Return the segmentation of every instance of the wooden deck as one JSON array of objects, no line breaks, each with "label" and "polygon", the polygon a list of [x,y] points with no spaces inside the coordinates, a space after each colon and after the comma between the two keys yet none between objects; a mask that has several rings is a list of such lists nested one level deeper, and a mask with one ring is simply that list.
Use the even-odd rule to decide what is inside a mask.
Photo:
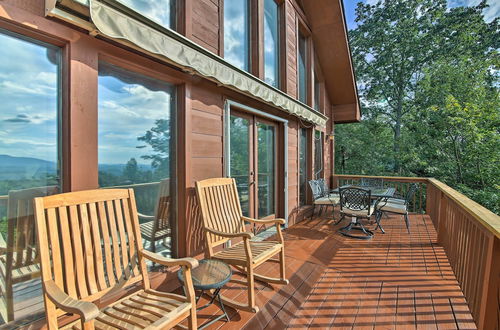
[{"label": "wooden deck", "polygon": [[[436,233],[430,219],[424,215],[411,215],[411,234],[407,234],[403,219],[397,216],[382,220],[387,234],[376,233],[372,240],[366,241],[352,239],[341,236],[337,231],[342,225],[334,227],[330,212],[325,216],[302,222],[285,230],[287,271],[290,284],[286,286],[257,284],[256,298],[260,311],[255,314],[227,309],[231,322],[218,321],[207,329],[252,329],[317,328],[394,329],[476,329],[467,305],[442,247],[436,244]],[[22,288],[18,294],[32,298],[20,305],[32,315],[42,308],[39,284],[33,286]],[[225,295],[236,300],[245,301],[247,292],[239,285],[229,284],[224,291]],[[198,313],[200,326],[221,311],[215,305]],[[277,276],[277,264],[261,265],[257,271],[269,276]],[[206,303],[205,298],[198,305]],[[243,279],[240,274],[234,275]]]},{"label": "wooden deck", "polygon": [[[387,234],[377,233],[372,240],[364,241],[343,237],[337,231],[342,225],[334,227],[331,219],[323,217],[301,223],[285,230],[288,279],[291,283],[286,286],[268,286],[258,282],[257,303],[261,310],[256,314],[228,310],[232,321],[228,323],[221,321],[214,324],[208,329],[253,329],[316,328],[395,329],[476,329],[468,307],[442,247],[436,244],[436,232],[429,218],[424,215],[412,215],[411,220],[411,234],[407,233],[403,219],[397,216],[382,220]],[[230,284],[223,294],[242,301],[246,298],[246,292],[239,286]],[[198,313],[200,325],[219,312],[218,308],[212,306]],[[277,276],[278,270],[273,264],[261,266],[259,271],[267,275]]]}]

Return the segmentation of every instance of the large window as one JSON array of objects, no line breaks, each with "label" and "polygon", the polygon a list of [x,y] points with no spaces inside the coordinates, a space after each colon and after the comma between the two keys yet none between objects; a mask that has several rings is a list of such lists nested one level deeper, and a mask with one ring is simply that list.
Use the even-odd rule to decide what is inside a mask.
[{"label": "large window", "polygon": [[250,25],[249,0],[228,0],[224,2],[224,57],[228,62],[245,71],[249,71],[250,67]]},{"label": "large window", "polygon": [[307,70],[307,38],[299,30],[298,45],[298,92],[299,100],[304,103],[307,103],[307,90],[308,86],[307,81],[308,77]]},{"label": "large window", "polygon": [[[59,48],[22,37],[0,29],[0,225],[0,244],[3,248],[0,254],[0,281],[1,285],[0,302],[0,314],[4,322],[8,322],[34,316],[38,313],[43,313],[43,305],[39,299],[41,292],[38,273],[31,270],[36,269],[36,257],[35,224],[32,203],[32,198],[58,193],[60,184],[60,147],[59,128],[61,97],[61,52]],[[17,277],[17,284],[13,282],[14,275],[23,273]]]},{"label": "large window", "polygon": [[176,4],[177,0],[117,0],[120,2],[133,9],[142,15],[148,18],[165,27],[175,30],[176,28]]},{"label": "large window", "polygon": [[264,78],[265,82],[275,87],[279,87],[279,13],[279,7],[275,0],[265,0],[264,3]]},{"label": "large window", "polygon": [[175,88],[169,84],[106,63],[99,63],[98,104],[99,109],[98,130],[99,187],[125,186],[134,188],[141,223],[161,217],[162,223],[168,227],[172,220],[172,207],[174,180],[173,169],[175,151],[173,129],[175,122]]},{"label": "large window", "polygon": [[300,128],[299,135],[299,205],[302,206],[307,203],[307,186],[308,160],[307,162],[308,153],[307,128]]}]

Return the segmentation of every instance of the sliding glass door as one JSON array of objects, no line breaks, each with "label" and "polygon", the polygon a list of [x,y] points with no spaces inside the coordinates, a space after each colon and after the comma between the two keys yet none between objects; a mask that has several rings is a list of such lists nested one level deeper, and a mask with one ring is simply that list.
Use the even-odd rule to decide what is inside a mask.
[{"label": "sliding glass door", "polygon": [[276,212],[276,146],[277,126],[275,123],[247,114],[232,112],[230,119],[230,172],[230,176],[235,178],[237,185],[243,213],[246,216],[257,218],[263,218],[275,216]]}]

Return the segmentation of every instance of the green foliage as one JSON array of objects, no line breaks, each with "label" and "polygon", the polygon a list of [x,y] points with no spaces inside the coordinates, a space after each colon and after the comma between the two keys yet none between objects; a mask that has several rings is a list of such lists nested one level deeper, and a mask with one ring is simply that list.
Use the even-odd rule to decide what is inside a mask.
[{"label": "green foliage", "polygon": [[499,53],[498,18],[490,23],[485,22],[482,11],[486,5],[485,0],[475,7],[459,7],[447,11],[445,1],[432,1],[422,0],[408,1],[399,0],[395,1],[382,1],[375,5],[358,4],[357,14],[359,26],[350,34],[363,108],[363,121],[359,124],[339,125],[336,130],[336,171],[355,174],[432,176],[441,180],[497,213],[500,213],[500,148]]}]

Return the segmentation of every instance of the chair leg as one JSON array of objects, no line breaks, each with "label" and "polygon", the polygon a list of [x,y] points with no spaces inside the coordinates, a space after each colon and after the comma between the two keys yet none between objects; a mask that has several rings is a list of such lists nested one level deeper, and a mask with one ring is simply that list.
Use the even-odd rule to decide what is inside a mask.
[{"label": "chair leg", "polygon": [[[189,317],[188,318],[188,329],[192,330],[196,330],[197,328],[197,309],[196,305],[195,305],[191,307],[191,312]],[[222,303],[221,306],[223,306]],[[219,299],[220,301],[220,296]]]},{"label": "chair leg", "polygon": [[13,289],[13,285],[8,279],[5,284],[6,284],[5,293],[7,314],[7,318],[6,322],[10,322],[14,320],[14,304]]},{"label": "chair leg", "polygon": [[376,215],[375,214],[375,218],[377,225],[374,230],[375,231],[378,229],[376,228],[380,228],[381,231],[384,235],[385,233],[385,231],[381,225],[381,218],[383,213],[382,211],[378,211]]},{"label": "chair leg", "polygon": [[286,280],[285,273],[285,253],[284,248],[282,248],[280,254],[279,259],[280,257],[280,278],[284,280],[285,278]]},{"label": "chair leg", "polygon": [[317,205],[313,205],[313,209],[311,215],[310,220],[314,219],[313,218],[316,206]]},{"label": "chair leg", "polygon": [[410,229],[409,228],[410,226],[409,221],[408,214],[407,212],[404,216],[405,221],[408,233],[410,233]]},{"label": "chair leg", "polygon": [[340,223],[345,218],[345,214],[343,214],[339,219],[338,221],[333,224],[336,225]]},{"label": "chair leg", "polygon": [[252,266],[247,266],[247,281],[248,289],[247,287],[248,293],[248,304],[250,308],[254,308],[255,307],[255,303],[254,284],[254,270]]}]

